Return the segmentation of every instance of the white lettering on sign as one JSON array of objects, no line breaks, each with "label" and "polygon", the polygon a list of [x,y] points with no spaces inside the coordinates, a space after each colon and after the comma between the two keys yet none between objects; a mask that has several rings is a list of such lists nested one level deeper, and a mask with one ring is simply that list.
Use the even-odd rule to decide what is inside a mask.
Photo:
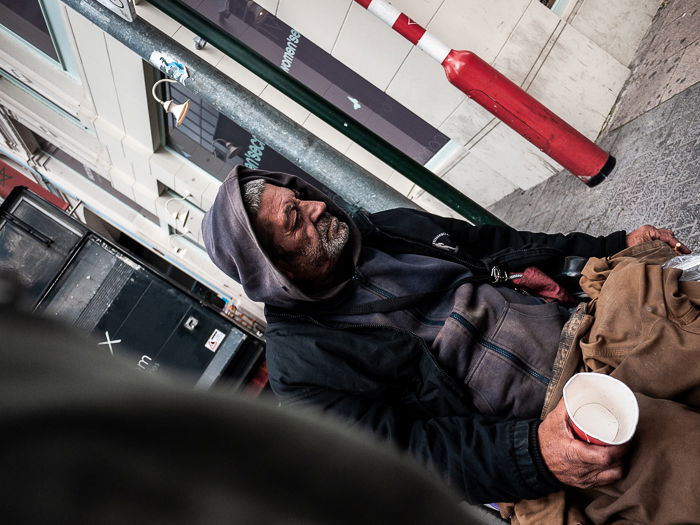
[{"label": "white lettering on sign", "polygon": [[266,146],[264,142],[253,136],[248,147],[244,156],[245,160],[244,165],[249,168],[253,169],[257,169],[259,165],[262,158],[263,152]]},{"label": "white lettering on sign", "polygon": [[143,355],[139,361],[137,365],[138,368],[142,370],[146,370],[151,364],[152,363],[152,359],[151,357],[147,355]]},{"label": "white lettering on sign", "polygon": [[297,46],[302,35],[293,28],[287,38],[287,45],[285,49],[280,67],[286,72],[289,72],[296,54]]},{"label": "white lettering on sign", "polygon": [[214,353],[216,351],[225,337],[224,333],[217,329],[215,329],[211,336],[205,344],[205,347]]}]

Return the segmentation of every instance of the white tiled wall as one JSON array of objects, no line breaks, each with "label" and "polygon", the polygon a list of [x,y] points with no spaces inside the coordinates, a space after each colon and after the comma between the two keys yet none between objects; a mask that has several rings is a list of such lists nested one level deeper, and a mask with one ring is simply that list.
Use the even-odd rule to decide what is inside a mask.
[{"label": "white tiled wall", "polygon": [[496,202],[516,189],[518,185],[514,184],[489,165],[479,159],[477,155],[467,154],[443,179],[463,193],[469,196],[479,204],[483,206],[487,206]]},{"label": "white tiled wall", "polygon": [[500,50],[492,65],[501,73],[517,84],[521,86],[532,70],[540,60],[544,60],[543,51],[547,46],[548,42],[559,25],[563,23],[560,18],[539,2],[531,2]]},{"label": "white tiled wall", "polygon": [[[482,162],[492,168],[501,178],[507,179],[515,188],[528,189],[560,171],[561,167],[537,148],[504,124],[499,122],[494,128],[469,150],[470,154],[475,156]],[[478,192],[468,192],[467,195],[475,199],[478,198],[478,193],[487,189],[479,187]]]},{"label": "white tiled wall", "polygon": [[494,116],[472,100],[465,97],[460,104],[438,128],[441,132],[447,135],[453,140],[463,145],[465,145],[476,135],[494,120]]},{"label": "white tiled wall", "polygon": [[257,0],[257,4],[261,6],[268,11],[273,14],[276,14],[280,0]]},{"label": "white tiled wall", "polygon": [[462,92],[447,81],[443,67],[422,51],[414,47],[405,61],[401,66],[385,92],[436,128],[441,125],[466,97]]},{"label": "white tiled wall", "polygon": [[548,56],[528,90],[530,94],[586,136],[592,139],[596,138],[629,73],[628,69],[584,35],[571,26],[566,26]]},{"label": "white tiled wall", "polygon": [[487,2],[479,0],[445,0],[427,28],[451,48],[471,51],[477,54],[483,59],[490,62],[494,59],[523,15],[529,4],[529,0],[491,0]]},{"label": "white tiled wall", "polygon": [[641,40],[646,32],[659,6],[665,2],[658,0],[584,0],[574,14],[568,21],[571,25],[609,53],[622,64],[629,65]]},{"label": "white tiled wall", "polygon": [[277,16],[327,52],[331,52],[353,0],[280,0],[277,10]]},{"label": "white tiled wall", "polygon": [[173,36],[181,26],[178,22],[166,15],[157,8],[145,1],[141,1],[136,8],[137,15],[150,23],[169,36]]},{"label": "white tiled wall", "polygon": [[412,44],[356,3],[352,4],[338,37],[332,55],[376,86],[384,91],[387,87],[412,48]]},{"label": "white tiled wall", "polygon": [[206,44],[202,49],[196,50],[194,40],[196,36],[193,32],[183,27],[181,27],[172,35],[173,39],[211,64],[215,65],[220,62],[224,55],[220,50],[209,44]]}]

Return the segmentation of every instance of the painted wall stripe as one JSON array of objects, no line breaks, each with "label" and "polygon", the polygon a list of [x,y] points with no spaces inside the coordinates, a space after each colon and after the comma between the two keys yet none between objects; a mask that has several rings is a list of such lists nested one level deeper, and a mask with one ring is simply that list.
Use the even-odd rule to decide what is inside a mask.
[{"label": "painted wall stripe", "polygon": [[444,44],[430,33],[426,31],[418,43],[417,46],[441,64],[442,64],[452,50]]},{"label": "painted wall stripe", "polygon": [[392,27],[395,30],[409,40],[412,44],[416,45],[419,41],[426,31],[422,26],[412,20],[405,14],[402,12]]},{"label": "painted wall stripe", "polygon": [[393,26],[395,22],[401,14],[401,12],[390,4],[384,0],[372,0],[367,9],[370,12],[390,26]]},{"label": "painted wall stripe", "polygon": [[412,43],[418,47],[441,64],[447,57],[451,50],[419,24],[410,19],[406,14],[402,13],[385,0],[356,0],[354,1],[362,6],[386,23]]}]

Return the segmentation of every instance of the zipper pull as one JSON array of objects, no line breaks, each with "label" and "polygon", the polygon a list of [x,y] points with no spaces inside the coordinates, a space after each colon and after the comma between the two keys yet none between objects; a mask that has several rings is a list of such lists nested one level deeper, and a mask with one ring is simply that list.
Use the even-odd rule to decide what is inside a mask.
[{"label": "zipper pull", "polygon": [[492,281],[492,283],[497,284],[508,280],[508,273],[503,270],[497,266],[494,265],[491,269],[490,274]]}]

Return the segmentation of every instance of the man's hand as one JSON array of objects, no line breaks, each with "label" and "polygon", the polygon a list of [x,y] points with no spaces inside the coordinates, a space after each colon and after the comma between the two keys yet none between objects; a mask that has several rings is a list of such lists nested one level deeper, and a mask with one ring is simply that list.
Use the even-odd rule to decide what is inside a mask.
[{"label": "man's hand", "polygon": [[659,229],[650,225],[645,225],[627,234],[626,240],[628,248],[651,240],[660,240],[666,243],[674,249],[678,254],[687,254],[692,253],[690,249],[679,241],[674,235],[672,231],[667,229]]},{"label": "man's hand", "polygon": [[555,477],[564,484],[579,488],[589,488],[609,484],[621,478],[623,474],[622,461],[627,445],[609,446],[602,446],[590,444],[575,438],[567,422],[566,408],[562,399],[554,410],[543,420],[538,429],[538,434],[540,449],[545,463]]}]

